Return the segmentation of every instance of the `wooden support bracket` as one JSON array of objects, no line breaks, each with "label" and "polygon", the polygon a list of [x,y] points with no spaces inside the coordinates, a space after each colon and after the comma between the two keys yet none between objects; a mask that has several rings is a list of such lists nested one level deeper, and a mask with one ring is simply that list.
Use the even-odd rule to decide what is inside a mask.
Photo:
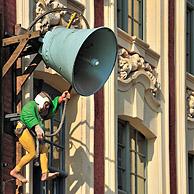
[{"label": "wooden support bracket", "polygon": [[6,46],[19,43],[19,44],[12,54],[11,56],[3,67],[2,73],[2,77],[6,76],[5,75],[12,66],[16,61],[21,54],[22,52],[25,48],[29,40],[34,39],[40,37],[40,31],[37,31],[33,32],[26,32],[25,34],[3,39],[3,46]]},{"label": "wooden support bracket", "polygon": [[40,36],[40,31],[36,31],[32,32],[27,32],[24,34],[11,37],[3,39],[2,42],[2,46],[8,46],[10,45],[19,43],[24,40],[28,40],[36,38],[39,38]]}]

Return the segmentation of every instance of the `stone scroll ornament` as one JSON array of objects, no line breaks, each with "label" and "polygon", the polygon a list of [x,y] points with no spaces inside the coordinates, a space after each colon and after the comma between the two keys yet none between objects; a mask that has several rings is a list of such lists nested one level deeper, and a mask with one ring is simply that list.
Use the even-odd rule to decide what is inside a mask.
[{"label": "stone scroll ornament", "polygon": [[158,78],[158,75],[156,71],[156,68],[150,65],[149,63],[145,62],[144,58],[142,58],[139,54],[135,53],[128,53],[130,52],[123,48],[120,48],[118,52],[118,80],[124,83],[129,83],[133,80],[137,78],[138,75],[142,74],[149,78],[151,84],[150,87],[150,91],[152,92],[153,96],[157,96],[157,93],[160,89],[160,85],[157,78]]},{"label": "stone scroll ornament", "polygon": [[194,91],[188,88],[187,88],[186,92],[187,104],[187,117],[190,118],[194,118]]},{"label": "stone scroll ornament", "polygon": [[[66,26],[71,16],[71,14],[66,11],[61,11],[59,12],[54,12],[47,15],[41,19],[36,23],[36,30],[40,30],[42,34],[47,32],[51,28],[59,25]],[[36,2],[36,17],[37,17],[41,15],[47,11],[58,8],[65,8],[66,6],[62,4],[59,0],[39,0],[37,1]],[[72,26],[75,28],[81,28],[80,20],[78,17],[74,19]]]}]

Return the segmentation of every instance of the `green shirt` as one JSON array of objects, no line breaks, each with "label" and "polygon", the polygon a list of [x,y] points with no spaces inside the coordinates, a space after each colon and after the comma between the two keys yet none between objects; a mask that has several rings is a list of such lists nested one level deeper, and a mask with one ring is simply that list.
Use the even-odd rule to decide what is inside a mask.
[{"label": "green shirt", "polygon": [[[27,102],[23,107],[20,115],[20,119],[27,127],[29,129],[33,128],[36,125],[40,125],[44,130],[44,125],[42,120],[38,111],[38,106],[34,100]],[[59,95],[52,100],[52,102],[50,112],[47,118],[47,119],[51,118],[56,111],[58,107],[59,103],[58,104]]]}]

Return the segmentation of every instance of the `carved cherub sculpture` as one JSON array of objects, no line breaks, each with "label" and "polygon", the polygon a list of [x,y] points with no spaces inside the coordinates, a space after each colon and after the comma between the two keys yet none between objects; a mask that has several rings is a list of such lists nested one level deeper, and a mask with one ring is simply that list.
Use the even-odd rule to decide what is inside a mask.
[{"label": "carved cherub sculpture", "polygon": [[194,92],[192,91],[189,97],[189,116],[193,118],[194,116]]},{"label": "carved cherub sculpture", "polygon": [[126,79],[129,73],[131,72],[132,66],[130,62],[130,57],[127,50],[126,50],[122,48],[122,49],[119,50],[118,58],[119,66],[119,74],[121,79]]}]

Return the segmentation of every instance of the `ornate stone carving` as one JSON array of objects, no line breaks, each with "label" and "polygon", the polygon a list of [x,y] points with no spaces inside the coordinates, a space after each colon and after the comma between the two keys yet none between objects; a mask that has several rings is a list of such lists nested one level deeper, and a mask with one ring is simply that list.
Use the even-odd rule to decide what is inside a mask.
[{"label": "ornate stone carving", "polygon": [[188,88],[187,89],[187,114],[188,118],[194,118],[194,91]]},{"label": "ornate stone carving", "polygon": [[151,82],[150,89],[153,95],[156,96],[159,89],[160,89],[160,85],[157,78],[158,78],[158,75],[155,68],[145,61],[144,58],[143,58],[136,53],[129,53],[126,49],[122,48],[120,48],[118,52],[118,78],[121,82],[126,83],[128,83],[137,78],[138,75],[143,74],[149,78]]},{"label": "ornate stone carving", "polygon": [[[61,11],[59,12],[54,12],[47,15],[37,22],[36,26],[36,30],[40,30],[43,33],[47,32],[48,30],[54,26],[61,25],[66,26],[70,19],[71,15],[72,14],[67,11]],[[37,17],[38,17],[47,11],[52,10],[56,8],[65,8],[65,6],[58,0],[38,0],[36,4],[36,13]],[[74,20],[72,25],[76,28],[81,28],[80,24],[80,20],[77,16]]]}]

